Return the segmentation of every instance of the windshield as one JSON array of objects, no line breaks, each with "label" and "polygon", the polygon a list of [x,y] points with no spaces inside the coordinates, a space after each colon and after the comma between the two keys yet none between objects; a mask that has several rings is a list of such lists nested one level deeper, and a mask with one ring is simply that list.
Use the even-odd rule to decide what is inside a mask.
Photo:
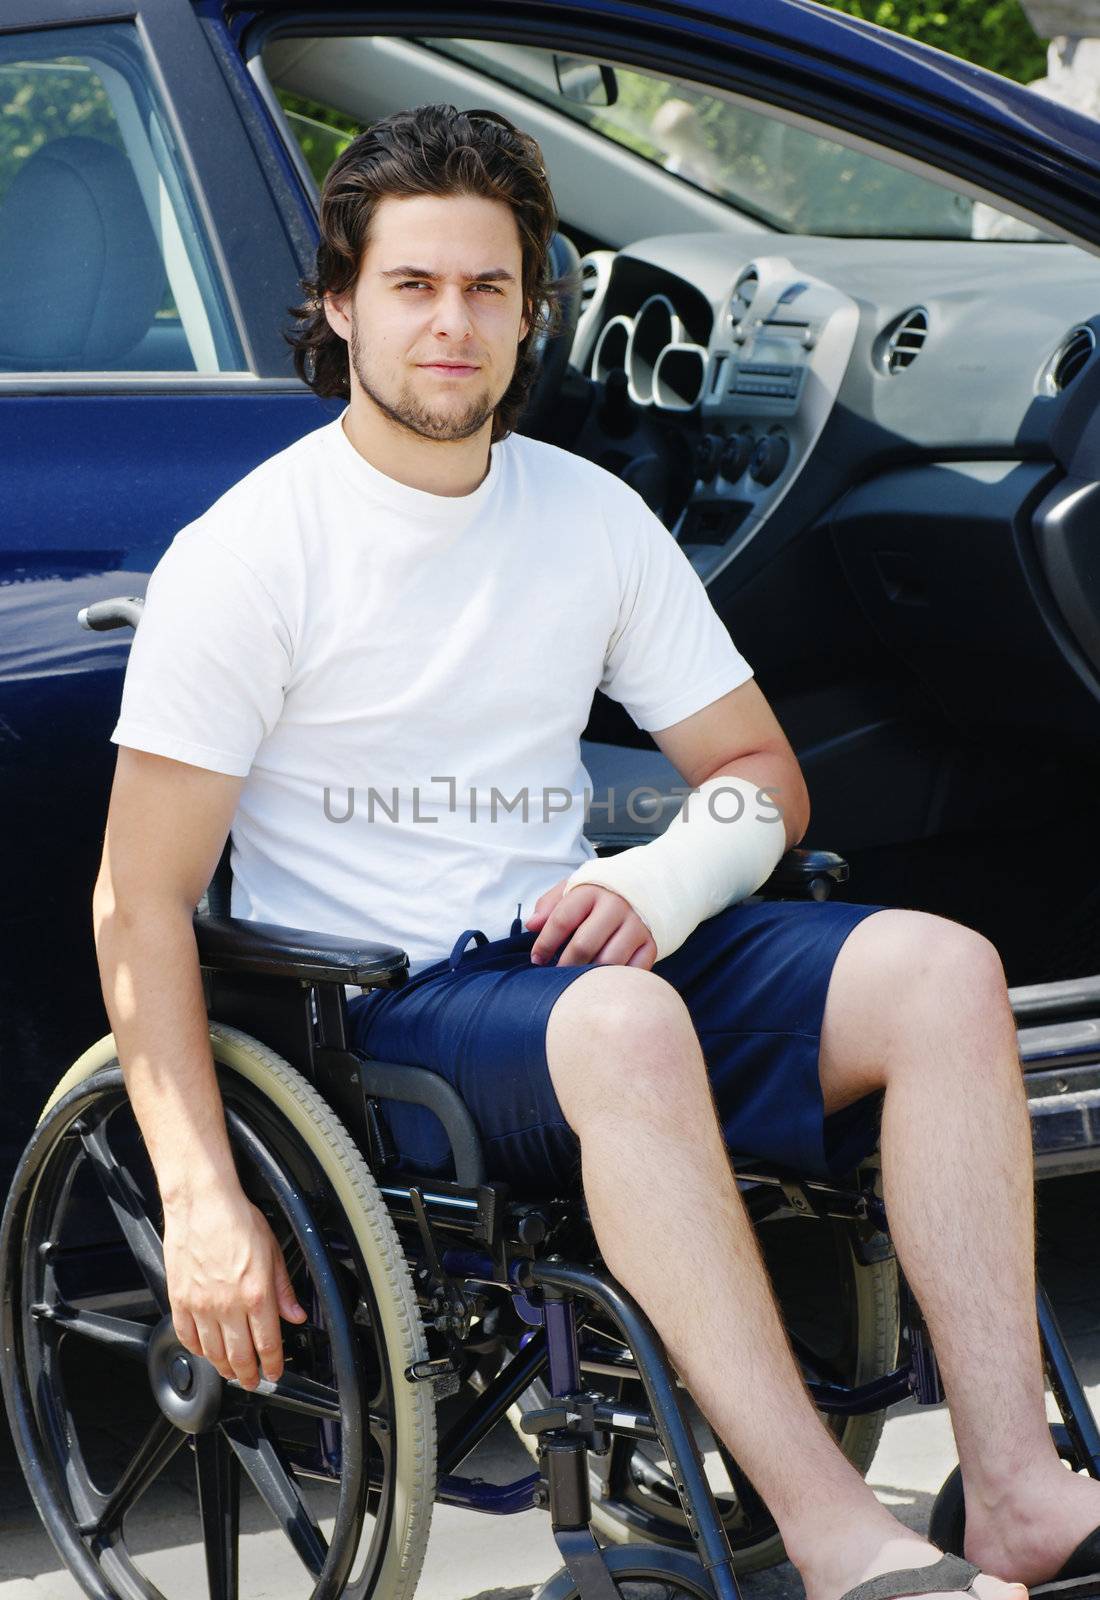
[{"label": "windshield", "polygon": [[773,230],[801,234],[886,238],[963,238],[1050,240],[1042,231],[942,185],[779,120],[679,82],[590,59],[480,40],[419,38],[421,46],[466,63],[573,118]]}]

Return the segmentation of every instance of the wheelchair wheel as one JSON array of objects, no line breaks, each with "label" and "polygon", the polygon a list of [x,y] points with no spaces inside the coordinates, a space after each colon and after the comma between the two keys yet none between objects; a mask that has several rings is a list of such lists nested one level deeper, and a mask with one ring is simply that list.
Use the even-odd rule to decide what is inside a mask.
[{"label": "wheelchair wheel", "polygon": [[277,1591],[306,1600],[411,1598],[426,1549],[435,1485],[435,1412],[427,1384],[407,1382],[404,1369],[428,1353],[405,1255],[373,1179],[349,1134],[314,1088],[278,1054],[242,1031],[213,1021],[211,1043],[241,1184],[272,1224],[308,1322],[283,1326],[285,1375],[250,1393],[177,1345],[165,1291],[157,1190],[110,1034],[83,1054],[55,1090],[18,1167],[0,1226],[0,1372],[16,1450],[38,1509],[61,1556],[86,1593],[101,1600],[188,1600],[205,1587],[213,1600]]},{"label": "wheelchair wheel", "polygon": [[[892,1256],[864,1264],[855,1251],[851,1226],[838,1220],[788,1216],[760,1221],[757,1233],[785,1322],[806,1376],[850,1385],[866,1382],[895,1368],[900,1336],[896,1264]],[[634,1540],[686,1549],[693,1545],[669,1466],[659,1444],[618,1437],[605,1456],[589,1456],[594,1528],[604,1540],[619,1544]],[[684,1398],[733,1554],[734,1570],[743,1574],[777,1564],[786,1555],[775,1522],[752,1485],[687,1394]],[[873,1460],[885,1420],[885,1410],[858,1416],[824,1418],[846,1458],[864,1475]],[[640,1379],[592,1376],[591,1383],[633,1408],[647,1406]],[[508,1413],[517,1429],[524,1413],[550,1404],[549,1389],[538,1379]],[[616,1342],[609,1329],[594,1320],[587,1325],[601,1341]],[[531,1454],[537,1452],[537,1439],[518,1433]]]}]

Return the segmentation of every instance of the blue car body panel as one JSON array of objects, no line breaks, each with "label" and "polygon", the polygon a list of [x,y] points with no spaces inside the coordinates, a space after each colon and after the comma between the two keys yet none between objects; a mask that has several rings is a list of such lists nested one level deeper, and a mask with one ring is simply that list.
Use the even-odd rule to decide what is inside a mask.
[{"label": "blue car body panel", "polygon": [[144,592],[148,575],[174,534],[259,462],[335,413],[305,391],[248,395],[50,395],[0,399],[4,462],[4,520],[0,559],[0,771],[6,911],[0,977],[0,1082],[9,1114],[0,1120],[0,1165],[8,1168],[53,1080],[80,1049],[105,1030],[92,938],[90,899],[101,850],[106,807],[117,747],[108,740],[116,719],[131,630],[97,634],[78,627],[77,611],[94,599]]}]

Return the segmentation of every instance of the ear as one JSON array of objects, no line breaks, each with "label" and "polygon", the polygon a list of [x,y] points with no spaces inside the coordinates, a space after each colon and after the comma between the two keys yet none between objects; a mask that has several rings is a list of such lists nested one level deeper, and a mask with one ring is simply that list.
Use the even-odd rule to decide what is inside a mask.
[{"label": "ear", "polygon": [[326,318],[330,327],[337,335],[346,341],[350,340],[351,330],[351,321],[346,309],[349,294],[346,290],[343,294],[335,295],[330,292],[325,292],[322,302]]}]

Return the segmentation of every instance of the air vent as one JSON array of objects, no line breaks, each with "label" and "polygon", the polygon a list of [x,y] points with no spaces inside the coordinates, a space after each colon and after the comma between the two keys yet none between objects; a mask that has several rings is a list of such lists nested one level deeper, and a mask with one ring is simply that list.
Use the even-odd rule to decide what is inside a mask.
[{"label": "air vent", "polygon": [[759,285],[758,273],[754,268],[750,268],[741,275],[734,288],[729,309],[729,318],[731,329],[735,329],[747,314],[751,306]]},{"label": "air vent", "polygon": [[616,252],[609,250],[595,250],[582,257],[579,265],[580,295],[577,329],[570,357],[572,364],[582,371],[587,369],[602,318],[602,309],[610,282]]},{"label": "air vent", "polygon": [[587,309],[599,286],[599,270],[595,261],[587,259],[582,262],[581,271],[581,312]]},{"label": "air vent", "polygon": [[1096,337],[1091,327],[1081,326],[1072,330],[1070,334],[1055,356],[1051,367],[1050,378],[1053,391],[1058,394],[1069,386],[1084,368],[1096,347]]},{"label": "air vent", "polygon": [[911,366],[921,352],[929,331],[929,315],[926,309],[918,306],[907,311],[895,324],[883,343],[880,356],[882,369],[889,375],[896,375]]}]

